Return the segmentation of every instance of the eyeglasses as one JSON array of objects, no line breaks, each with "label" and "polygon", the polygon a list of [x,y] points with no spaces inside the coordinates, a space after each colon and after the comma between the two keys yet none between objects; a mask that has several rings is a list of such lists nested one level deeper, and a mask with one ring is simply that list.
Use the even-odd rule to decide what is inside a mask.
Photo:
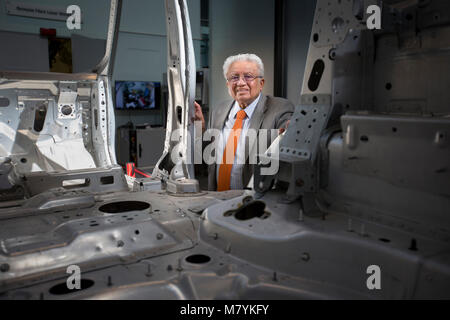
[{"label": "eyeglasses", "polygon": [[[261,76],[255,76],[247,74],[242,76],[245,82],[250,82],[256,79],[257,78],[264,78]],[[234,84],[239,82],[241,78],[239,75],[232,75],[231,77],[227,78],[227,81],[232,83]]]}]

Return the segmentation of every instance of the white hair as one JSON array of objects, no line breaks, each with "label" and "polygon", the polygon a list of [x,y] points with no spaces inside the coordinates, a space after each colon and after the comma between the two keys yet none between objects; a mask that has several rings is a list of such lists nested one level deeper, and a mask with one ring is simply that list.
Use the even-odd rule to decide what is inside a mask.
[{"label": "white hair", "polygon": [[264,77],[264,65],[262,61],[257,55],[253,54],[247,54],[249,53],[245,54],[240,54],[228,57],[225,61],[223,67],[223,71],[225,79],[227,79],[227,74],[230,67],[234,62],[241,61],[246,61],[255,63],[257,65],[259,73],[259,76]]}]

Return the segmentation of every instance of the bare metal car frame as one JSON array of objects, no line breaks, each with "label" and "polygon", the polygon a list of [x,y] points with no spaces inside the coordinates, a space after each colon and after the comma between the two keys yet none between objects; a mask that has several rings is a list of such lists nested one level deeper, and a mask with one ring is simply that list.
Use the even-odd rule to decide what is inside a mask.
[{"label": "bare metal car frame", "polygon": [[[111,76],[120,16],[121,0],[112,0],[106,54],[93,73],[68,75],[0,72],[1,133],[0,186],[0,299],[300,299],[304,298],[375,299],[448,298],[450,293],[450,190],[449,93],[445,86],[449,83],[450,55],[448,51],[450,15],[435,20],[434,12],[450,12],[450,7],[437,1],[384,1],[382,5],[385,29],[378,32],[366,30],[365,1],[317,2],[301,99],[286,133],[279,140],[280,154],[264,153],[260,158],[280,162],[280,171],[271,177],[255,173],[253,190],[207,192],[199,190],[189,152],[196,133],[192,123],[195,64],[186,1],[166,0],[169,102],[165,148],[151,179],[129,180],[116,163],[114,148],[114,116],[111,87]],[[410,79],[419,65],[429,75],[437,72],[443,81],[433,87],[439,98],[424,89],[421,79]],[[67,286],[67,266],[77,265],[82,273],[81,290],[70,290]],[[369,267],[374,265],[381,269],[381,290],[371,290],[367,284]],[[176,143],[171,140],[171,133],[178,128],[181,135]],[[169,156],[176,147],[180,156],[175,163]]]}]

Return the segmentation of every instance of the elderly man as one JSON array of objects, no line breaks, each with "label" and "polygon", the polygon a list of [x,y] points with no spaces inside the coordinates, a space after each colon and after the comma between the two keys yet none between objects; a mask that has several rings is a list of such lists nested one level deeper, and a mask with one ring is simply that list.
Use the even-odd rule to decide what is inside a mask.
[{"label": "elderly man", "polygon": [[[263,95],[262,91],[264,86],[264,65],[260,58],[253,54],[240,54],[226,58],[223,68],[224,76],[227,82],[228,91],[233,100],[224,102],[214,107],[210,114],[208,128],[220,130],[220,138],[217,144],[217,159],[223,160],[208,167],[208,189],[212,191],[224,191],[232,189],[244,189],[249,182],[253,173],[253,166],[249,163],[246,151],[246,138],[249,130],[272,129],[282,129],[286,127],[295,107],[286,99]],[[195,120],[201,121],[205,130],[204,119],[200,105],[196,104]],[[260,154],[266,150],[259,150]]]}]

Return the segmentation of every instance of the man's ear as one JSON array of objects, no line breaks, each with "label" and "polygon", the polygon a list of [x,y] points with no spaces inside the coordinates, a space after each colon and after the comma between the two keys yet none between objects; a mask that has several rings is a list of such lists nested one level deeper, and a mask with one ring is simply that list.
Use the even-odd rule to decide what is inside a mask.
[{"label": "man's ear", "polygon": [[265,82],[265,80],[263,77],[260,81],[262,82],[260,82],[261,84],[261,92],[263,90]]},{"label": "man's ear", "polygon": [[227,83],[227,88],[229,96],[233,98],[232,89]]}]

